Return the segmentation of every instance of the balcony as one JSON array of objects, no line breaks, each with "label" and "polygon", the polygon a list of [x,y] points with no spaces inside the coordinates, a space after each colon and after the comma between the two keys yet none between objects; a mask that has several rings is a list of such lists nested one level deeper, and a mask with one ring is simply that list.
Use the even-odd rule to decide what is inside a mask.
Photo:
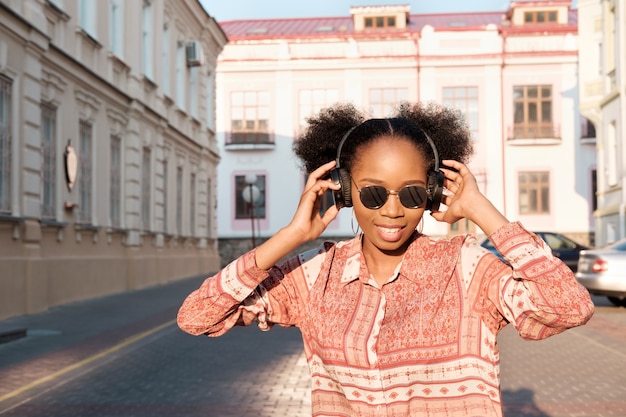
[{"label": "balcony", "polygon": [[534,124],[519,124],[509,127],[507,137],[508,144],[513,145],[559,145],[562,141],[560,127],[551,123],[536,123]]},{"label": "balcony", "polygon": [[271,150],[275,148],[275,145],[273,135],[268,132],[260,131],[240,131],[238,132],[231,132],[227,134],[225,146],[226,150]]}]

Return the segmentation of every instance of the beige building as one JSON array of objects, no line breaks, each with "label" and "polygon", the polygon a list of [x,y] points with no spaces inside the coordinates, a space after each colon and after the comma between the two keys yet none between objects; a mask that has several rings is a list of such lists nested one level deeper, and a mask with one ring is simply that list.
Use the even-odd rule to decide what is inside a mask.
[{"label": "beige building", "polygon": [[597,139],[597,206],[594,214],[596,218],[596,243],[601,246],[626,237],[626,148],[623,143],[626,136],[626,56],[623,51],[626,44],[626,0],[579,0],[580,16],[579,20],[580,36],[580,104],[581,112],[594,126]]},{"label": "beige building", "polygon": [[149,286],[214,270],[219,266],[215,217],[216,195],[216,169],[220,156],[215,137],[215,70],[217,57],[228,40],[218,24],[208,15],[197,0],[153,0],[135,1],[113,0],[0,0],[0,318],[41,311],[62,303]]},{"label": "beige building", "polygon": [[[342,16],[284,19],[259,19],[219,22],[230,40],[217,60],[217,136],[221,149],[218,227],[220,239],[231,241],[271,236],[288,222],[295,210],[306,179],[294,158],[291,147],[309,115],[338,101],[352,102],[368,110],[372,117],[386,117],[390,108],[402,101],[435,101],[461,110],[469,122],[476,151],[470,165],[481,189],[510,220],[519,220],[530,230],[560,232],[582,243],[592,242],[595,157],[595,140],[583,131],[578,102],[578,14],[569,0],[524,2],[510,1],[506,11],[432,14],[413,13],[409,6],[348,6]],[[426,217],[424,231],[432,235],[451,235],[468,231],[481,234],[472,223],[458,222],[450,227]],[[341,238],[353,235],[352,212],[346,208],[325,231],[324,238]],[[249,203],[249,177],[260,192],[253,205]]]}]

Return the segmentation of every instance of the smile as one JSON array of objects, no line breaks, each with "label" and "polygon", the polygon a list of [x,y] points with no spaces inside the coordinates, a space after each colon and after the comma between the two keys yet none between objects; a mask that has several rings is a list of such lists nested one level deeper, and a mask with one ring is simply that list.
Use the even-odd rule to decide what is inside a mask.
[{"label": "smile", "polygon": [[402,227],[394,227],[392,228],[388,227],[378,226],[378,228],[382,233],[389,234],[393,234],[397,233],[402,230]]}]

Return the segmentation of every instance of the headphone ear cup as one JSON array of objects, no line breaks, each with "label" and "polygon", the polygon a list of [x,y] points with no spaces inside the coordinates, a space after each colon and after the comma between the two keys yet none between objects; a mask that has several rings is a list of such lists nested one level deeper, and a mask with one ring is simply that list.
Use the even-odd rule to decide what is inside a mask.
[{"label": "headphone ear cup", "polygon": [[351,178],[348,171],[344,169],[339,169],[339,172],[341,180],[341,188],[343,196],[344,206],[347,207],[353,207],[352,198]]},{"label": "headphone ear cup", "polygon": [[351,181],[349,173],[345,170],[340,168],[338,169],[333,169],[330,173],[331,179],[333,183],[341,187],[337,190],[333,190],[333,196],[334,202],[337,208],[340,209],[344,207],[352,207],[351,188]]},{"label": "headphone ear cup", "polygon": [[428,197],[426,207],[427,210],[434,212],[438,211],[442,200],[443,195],[445,175],[440,171],[430,170],[428,174],[428,181],[427,185]]}]

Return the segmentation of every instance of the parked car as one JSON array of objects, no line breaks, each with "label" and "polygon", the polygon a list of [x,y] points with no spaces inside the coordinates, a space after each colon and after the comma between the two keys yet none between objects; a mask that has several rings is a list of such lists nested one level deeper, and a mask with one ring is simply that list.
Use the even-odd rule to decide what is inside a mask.
[{"label": "parked car", "polygon": [[626,239],[624,239],[599,249],[591,249],[582,251],[578,263],[578,270],[576,274],[576,279],[592,294],[606,296],[613,304],[618,305],[626,306]]},{"label": "parked car", "polygon": [[[578,243],[567,237],[559,233],[551,232],[535,231],[534,233],[546,242],[552,251],[553,255],[561,259],[572,271],[576,272],[578,267],[578,262],[580,251],[590,248]],[[485,238],[481,245],[501,258],[503,257],[499,254],[489,239]]]}]

